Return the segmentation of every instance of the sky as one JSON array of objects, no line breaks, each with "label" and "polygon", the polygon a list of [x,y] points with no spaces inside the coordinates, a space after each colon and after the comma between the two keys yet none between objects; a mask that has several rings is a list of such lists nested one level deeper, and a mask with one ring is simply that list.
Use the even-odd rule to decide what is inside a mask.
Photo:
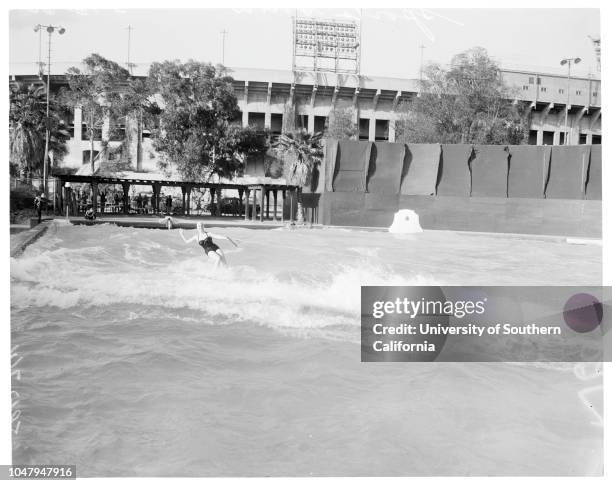
[{"label": "sky", "polygon": [[[453,55],[475,46],[484,47],[503,67],[555,73],[566,73],[558,62],[564,57],[581,57],[583,62],[571,69],[573,74],[584,75],[596,71],[595,55],[589,36],[600,36],[600,17],[598,9],[331,9],[161,9],[87,10],[12,10],[9,15],[9,74],[35,73],[39,54],[39,35],[32,30],[35,24],[61,25],[67,29],[64,35],[52,34],[52,72],[63,72],[94,51],[121,64],[127,62],[128,42],[128,24],[131,28],[130,59],[138,65],[136,73],[145,72],[149,62],[173,59],[222,62],[222,30],[228,31],[225,37],[225,64],[231,67],[278,69],[290,70],[292,63],[292,15],[301,16],[361,20],[362,31],[361,74],[405,78],[418,77],[421,60],[421,45],[424,62],[449,63]],[[43,59],[47,51],[47,35],[44,31],[42,41]]]}]

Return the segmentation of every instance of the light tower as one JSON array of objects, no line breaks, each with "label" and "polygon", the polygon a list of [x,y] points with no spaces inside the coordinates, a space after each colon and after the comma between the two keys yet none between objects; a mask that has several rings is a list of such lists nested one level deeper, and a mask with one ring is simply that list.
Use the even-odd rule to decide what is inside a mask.
[{"label": "light tower", "polygon": [[50,84],[51,62],[51,39],[52,35],[56,30],[62,36],[66,30],[63,26],[58,26],[37,24],[34,28],[34,32],[38,32],[45,27],[48,34],[48,55],[47,72],[46,95],[45,142],[45,147],[43,165],[43,192],[46,198],[48,195],[48,186],[47,182],[48,174],[48,160],[49,150],[50,128],[50,122],[49,118],[50,110]]}]

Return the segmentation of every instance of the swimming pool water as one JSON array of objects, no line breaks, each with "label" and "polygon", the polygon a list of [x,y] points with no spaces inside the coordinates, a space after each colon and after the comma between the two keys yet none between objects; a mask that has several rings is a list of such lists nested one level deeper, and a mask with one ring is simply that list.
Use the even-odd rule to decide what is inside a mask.
[{"label": "swimming pool water", "polygon": [[12,343],[20,357],[20,380],[14,379],[12,388],[19,393],[20,429],[13,437],[14,464],[76,464],[80,476],[511,475],[576,475],[601,473],[603,429],[577,393],[595,386],[590,398],[596,409],[601,403],[601,371],[594,366],[585,381],[572,364],[524,365],[497,363],[361,363],[359,344],[360,285],[596,285],[601,283],[601,246],[570,245],[562,241],[429,231],[413,236],[326,228],[291,230],[210,229],[239,241],[238,250],[221,241],[231,268],[214,272],[200,246],[184,244],[175,231],[55,224],[47,234],[11,262]]}]

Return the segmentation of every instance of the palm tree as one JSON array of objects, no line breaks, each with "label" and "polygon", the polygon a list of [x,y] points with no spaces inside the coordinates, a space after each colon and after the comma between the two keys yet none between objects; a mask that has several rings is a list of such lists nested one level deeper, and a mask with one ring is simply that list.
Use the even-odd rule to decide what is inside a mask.
[{"label": "palm tree", "polygon": [[33,173],[39,172],[42,167],[44,152],[44,120],[42,115],[45,111],[46,96],[44,87],[26,86],[22,84],[11,85],[10,94],[10,109],[9,113],[10,135],[9,139],[10,151],[10,162],[18,167],[21,177],[29,179]]},{"label": "palm tree", "polygon": [[297,186],[297,224],[304,224],[304,215],[302,199],[302,187],[310,183],[312,172],[315,166],[320,163],[323,157],[323,150],[321,144],[323,133],[319,132],[314,134],[309,133],[305,129],[289,132],[280,136],[276,146],[277,150],[281,153],[284,162],[283,173],[288,184]]},{"label": "palm tree", "polygon": [[[10,152],[10,163],[18,169],[22,177],[28,179],[33,175],[41,174],[43,166],[46,124],[46,92],[44,86],[27,85],[20,83],[15,83],[10,86],[10,105],[9,118],[10,134],[9,138]],[[69,134],[63,125],[63,108],[52,98],[50,102],[50,113],[48,122],[50,130],[49,148],[55,162],[59,161],[67,152],[65,141],[69,138]]]}]

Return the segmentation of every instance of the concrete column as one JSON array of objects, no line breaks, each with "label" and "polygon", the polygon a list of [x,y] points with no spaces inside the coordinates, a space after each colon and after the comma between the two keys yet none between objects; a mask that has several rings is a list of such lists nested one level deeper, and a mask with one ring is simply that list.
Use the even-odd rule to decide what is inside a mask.
[{"label": "concrete column", "polygon": [[248,124],[248,81],[245,81],[245,89],[243,101],[242,120],[242,126],[247,128]]},{"label": "concrete column", "polygon": [[295,202],[294,193],[294,189],[290,189],[289,191],[290,207],[290,222],[293,223],[294,221],[294,208]]},{"label": "concrete column", "polygon": [[270,81],[268,84],[267,99],[264,116],[264,127],[267,129],[271,129],[271,102],[272,84]]},{"label": "concrete column", "polygon": [[64,180],[60,180],[58,195],[59,196],[58,201],[59,209],[62,214],[65,214],[64,205],[65,196],[64,198],[65,185],[65,181]]},{"label": "concrete column", "polygon": [[315,124],[315,116],[314,114],[310,114],[306,116],[308,116],[307,122],[308,128],[307,126],[308,133],[314,134]]},{"label": "concrete column", "polygon": [[278,191],[276,189],[274,190],[273,191],[273,220],[276,221],[277,221],[277,196]]},{"label": "concrete column", "polygon": [[257,197],[257,192],[258,190],[259,189],[255,188],[251,191],[253,191],[253,208],[251,218],[252,221],[256,221],[257,217],[257,202],[258,204]]},{"label": "concrete column", "polygon": [[393,118],[389,120],[389,142],[395,142],[396,140],[396,120]]},{"label": "concrete column", "polygon": [[537,132],[537,137],[536,144],[539,145],[543,145],[543,133],[544,133],[543,129],[538,129]]},{"label": "concrete column", "polygon": [[182,198],[182,202],[183,214],[187,214],[186,201],[186,188],[185,186],[181,186]]},{"label": "concrete column", "polygon": [[572,117],[571,124],[570,134],[569,141],[570,139],[570,144],[574,145],[578,145],[580,141],[580,127],[581,121],[587,111],[586,106],[577,113]]},{"label": "concrete column", "polygon": [[188,216],[190,214],[191,202],[190,196],[191,194],[191,190],[192,190],[191,186],[187,186],[186,189],[186,211]]},{"label": "concrete column", "polygon": [[593,135],[590,131],[586,136],[586,144],[591,145],[592,145],[592,139]]},{"label": "concrete column", "polygon": [[128,182],[122,182],[123,198],[123,213],[125,214],[129,214],[129,195],[130,183]]},{"label": "concrete column", "polygon": [[266,219],[269,219],[270,217],[270,192],[269,190],[265,190],[266,210]]},{"label": "concrete column", "polygon": [[261,194],[260,197],[260,202],[261,200],[260,207],[260,222],[264,222],[265,199],[264,194],[265,196],[265,186],[261,186],[260,189]]},{"label": "concrete column", "polygon": [[211,216],[214,216],[216,212],[215,201],[215,197],[216,189],[213,187],[211,187],[210,190],[210,208]]},{"label": "concrete column", "polygon": [[153,196],[152,207],[155,213],[159,213],[159,200],[161,185],[160,183],[153,183],[152,186],[153,192]]},{"label": "concrete column", "polygon": [[82,141],[82,107],[74,107],[74,119],[73,138],[80,150],[80,144]]},{"label": "concrete column", "polygon": [[375,141],[376,125],[376,119],[372,117],[369,120],[369,133],[368,140],[371,141]]},{"label": "concrete column", "polygon": [[375,113],[377,109],[378,105],[378,101],[381,94],[381,90],[379,89],[375,93],[372,104],[372,109],[374,114],[370,117],[369,122],[369,141],[376,141],[376,117]]},{"label": "concrete column", "polygon": [[249,201],[250,195],[250,189],[246,187],[245,192],[245,202],[244,206],[245,208],[244,217],[245,221],[249,221],[249,217],[250,199]]},{"label": "concrete column", "polygon": [[220,217],[222,217],[222,188],[219,187],[217,193],[217,215]]},{"label": "concrete column", "polygon": [[242,212],[243,208],[243,201],[244,189],[238,189],[239,201],[239,209],[238,216],[242,216],[241,210]]},{"label": "concrete column", "polygon": [[92,206],[94,213],[97,213],[97,209],[98,207],[97,203],[98,191],[98,185],[95,181],[91,183],[92,195]]},{"label": "concrete column", "polygon": [[553,138],[553,145],[559,145],[560,143],[560,136],[561,130],[557,129],[554,131]]},{"label": "concrete column", "polygon": [[281,210],[281,222],[284,222],[284,206],[286,198],[286,190],[282,190],[282,198],[283,202]]}]

